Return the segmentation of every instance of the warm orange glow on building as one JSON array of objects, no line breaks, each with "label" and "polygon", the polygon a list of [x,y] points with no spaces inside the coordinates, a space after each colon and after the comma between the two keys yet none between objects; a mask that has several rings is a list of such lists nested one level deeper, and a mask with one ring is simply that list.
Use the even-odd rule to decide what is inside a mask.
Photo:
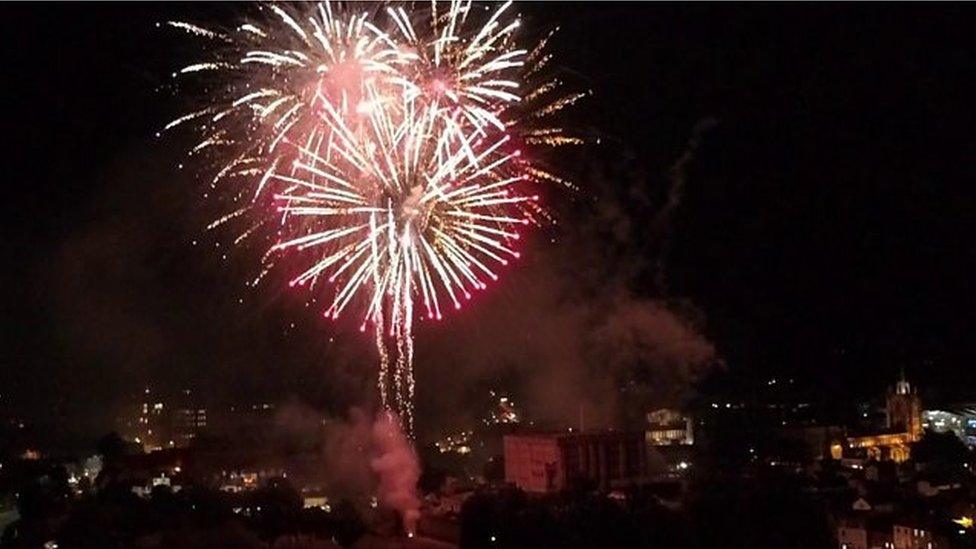
[{"label": "warm orange glow on building", "polygon": [[911,433],[889,433],[847,438],[847,443],[849,448],[866,448],[869,459],[878,460],[889,460],[899,463],[906,461],[910,456],[910,448],[909,444],[915,440]]},{"label": "warm orange glow on building", "polygon": [[[922,438],[922,405],[917,392],[903,376],[888,393],[886,400],[886,421],[888,432],[848,437],[846,443],[848,448],[866,450],[868,459],[875,460],[889,460],[900,463],[910,459],[910,445]],[[830,450],[835,457],[835,444]]]},{"label": "warm orange glow on building", "polygon": [[843,446],[839,443],[833,443],[830,447],[830,452],[832,459],[837,460],[842,459],[843,455]]},{"label": "warm orange glow on building", "polygon": [[852,437],[848,439],[848,445],[853,448],[869,448],[881,446],[885,446],[906,445],[913,441],[910,433],[892,433],[890,434],[881,434],[858,437]]},{"label": "warm orange glow on building", "polygon": [[915,388],[911,386],[902,373],[902,378],[887,395],[886,404],[886,417],[888,430],[907,433],[913,442],[920,440],[923,432],[922,423],[922,407],[920,399]]}]

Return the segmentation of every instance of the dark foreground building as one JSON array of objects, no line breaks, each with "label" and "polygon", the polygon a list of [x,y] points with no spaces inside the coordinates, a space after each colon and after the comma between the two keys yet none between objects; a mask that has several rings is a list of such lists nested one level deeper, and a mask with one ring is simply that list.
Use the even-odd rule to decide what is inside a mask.
[{"label": "dark foreground building", "polygon": [[640,481],[646,476],[647,458],[644,434],[640,432],[602,431],[585,433],[562,432],[550,433],[513,434],[504,436],[505,480],[528,492],[537,493],[555,492],[565,489],[577,480],[589,480],[602,489],[610,489]]}]

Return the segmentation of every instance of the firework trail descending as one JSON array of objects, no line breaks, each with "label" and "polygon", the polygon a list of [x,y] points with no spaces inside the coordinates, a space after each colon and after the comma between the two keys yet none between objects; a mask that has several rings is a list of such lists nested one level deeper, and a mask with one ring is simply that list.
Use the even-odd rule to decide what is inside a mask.
[{"label": "firework trail descending", "polygon": [[205,42],[208,59],[181,68],[173,77],[194,77],[205,84],[200,108],[169,123],[165,130],[191,125],[202,137],[189,153],[218,163],[210,186],[240,206],[210,224],[210,230],[239,218],[247,220],[234,244],[257,242],[266,249],[255,285],[279,262],[295,272],[289,283],[332,296],[324,316],[357,315],[363,331],[372,326],[379,359],[378,387],[383,407],[395,410],[412,433],[414,320],[439,320],[498,277],[499,267],[520,256],[516,248],[522,226],[552,222],[535,195],[543,184],[572,185],[540,166],[538,149],[581,143],[552,122],[554,115],[586,94],[563,92],[560,80],[543,75],[551,56],[545,52],[546,39],[529,49],[521,48],[517,34],[521,22],[509,3],[485,5],[454,1],[426,5],[305,3],[265,5],[233,29],[211,29],[177,21],[167,24]]}]

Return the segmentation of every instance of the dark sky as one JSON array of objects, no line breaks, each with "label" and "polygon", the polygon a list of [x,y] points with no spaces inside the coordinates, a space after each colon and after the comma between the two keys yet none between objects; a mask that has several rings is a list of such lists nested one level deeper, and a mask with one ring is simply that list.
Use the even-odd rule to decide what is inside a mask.
[{"label": "dark sky", "polygon": [[[572,81],[595,92],[575,116],[580,129],[601,139],[575,165],[582,187],[624,184],[609,176],[588,180],[588,163],[627,166],[629,183],[644,186],[653,203],[632,213],[634,223],[650,222],[669,189],[668,171],[701,121],[714,119],[687,169],[683,199],[673,216],[667,267],[669,292],[692,301],[706,316],[704,331],[736,378],[792,376],[829,394],[874,394],[903,367],[938,397],[976,397],[975,300],[970,283],[976,262],[974,166],[974,8],[964,5],[685,5],[582,3],[524,5],[531,26],[562,27],[551,47]],[[347,406],[362,382],[341,366],[325,375],[318,366],[339,352],[291,301],[272,292],[257,295],[238,292],[249,266],[243,257],[228,258],[190,245],[206,225],[191,177],[174,169],[182,142],[153,139],[155,131],[181,109],[178,99],[157,90],[185,60],[185,43],[155,29],[154,23],[171,18],[211,21],[239,8],[198,4],[18,4],[8,7],[2,22],[5,144],[3,216],[3,350],[0,401],[31,414],[83,424],[94,431],[118,396],[149,379],[166,386],[197,383],[216,393],[244,398],[286,394],[297,388],[332,407]],[[654,292],[647,275],[636,291]],[[634,250],[660,249],[635,243]]]}]

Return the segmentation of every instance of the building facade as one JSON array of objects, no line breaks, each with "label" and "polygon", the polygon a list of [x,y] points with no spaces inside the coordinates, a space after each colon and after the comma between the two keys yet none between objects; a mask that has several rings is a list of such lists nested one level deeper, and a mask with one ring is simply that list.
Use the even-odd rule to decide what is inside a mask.
[{"label": "building facade", "polygon": [[888,393],[886,400],[886,412],[887,428],[892,432],[903,432],[908,434],[912,442],[919,440],[923,433],[922,420],[922,404],[916,391],[903,376]]},{"label": "building facade", "polygon": [[886,419],[886,429],[882,432],[865,433],[847,437],[846,448],[843,453],[845,458],[861,453],[866,460],[902,462],[910,458],[910,445],[921,439],[923,431],[922,404],[917,392],[903,376],[887,393],[885,413]]},{"label": "building facade", "polygon": [[648,426],[644,436],[647,443],[653,446],[680,445],[694,445],[694,434],[692,418],[672,409],[660,409],[647,413]]},{"label": "building facade", "polygon": [[852,524],[848,525],[841,525],[837,527],[837,536],[838,544],[840,549],[869,549],[868,540],[868,531],[863,525]]},{"label": "building facade", "polygon": [[949,545],[945,541],[934,536],[932,532],[926,529],[902,524],[897,524],[893,526],[893,539],[894,549],[948,549]]},{"label": "building facade", "polygon": [[961,440],[966,442],[966,418],[961,414],[943,410],[925,410],[922,414],[922,426],[924,430],[930,430],[939,433],[951,432]]},{"label": "building facade", "polygon": [[530,493],[545,493],[556,492],[566,489],[576,481],[591,481],[601,489],[606,490],[643,480],[646,476],[647,456],[643,433],[602,431],[589,433],[550,433],[505,435],[504,440],[505,480]]}]

